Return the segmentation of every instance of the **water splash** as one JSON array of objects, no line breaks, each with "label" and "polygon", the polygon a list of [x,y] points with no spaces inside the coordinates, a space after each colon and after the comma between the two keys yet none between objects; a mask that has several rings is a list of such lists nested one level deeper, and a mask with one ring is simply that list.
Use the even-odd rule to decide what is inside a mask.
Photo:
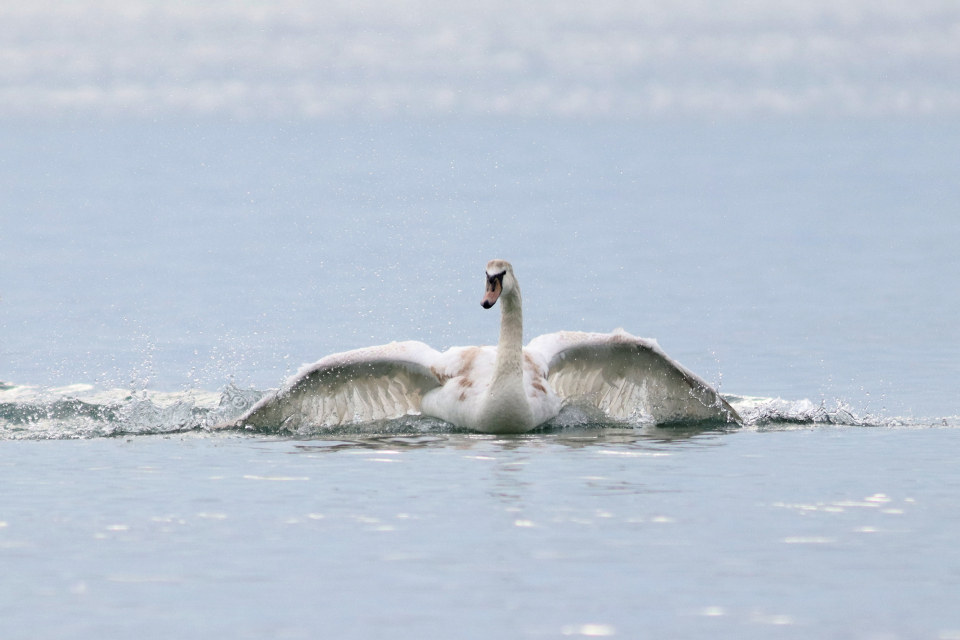
[{"label": "water splash", "polygon": [[97,390],[91,385],[81,384],[49,389],[0,383],[0,439],[66,439],[173,433],[207,429],[216,424],[236,419],[265,393],[255,389],[241,389],[230,383],[219,394],[197,390],[173,393],[117,389]]},{"label": "water splash", "polygon": [[[195,390],[176,392],[118,389],[97,389],[91,385],[80,384],[57,388],[22,386],[0,382],[0,440],[72,439],[195,432],[201,434],[238,433],[213,428],[235,420],[269,391],[242,389],[231,383],[218,392]],[[866,427],[931,426],[960,427],[958,417],[927,419],[879,416],[856,410],[840,400],[831,405],[804,400],[794,401],[772,398],[725,395],[725,399],[741,414],[744,427],[763,430],[829,425]],[[399,419],[301,430],[295,433],[277,432],[271,434],[308,438],[342,435],[399,434],[445,434],[459,431],[443,421],[423,416],[405,416]],[[536,432],[563,432],[572,430],[613,428],[643,431],[656,426],[649,416],[639,415],[625,421],[613,421],[593,406],[568,403],[560,415]],[[696,425],[672,425],[660,430],[676,429]],[[239,433],[263,434],[240,429]]]},{"label": "water splash", "polygon": [[811,426],[824,425],[875,427],[921,426],[957,426],[958,422],[957,417],[945,418],[920,418],[898,417],[873,414],[866,410],[858,410],[838,399],[831,406],[825,399],[818,404],[806,399],[795,401],[773,398],[725,395],[725,399],[737,410],[743,421],[744,426],[759,428],[805,425]]}]

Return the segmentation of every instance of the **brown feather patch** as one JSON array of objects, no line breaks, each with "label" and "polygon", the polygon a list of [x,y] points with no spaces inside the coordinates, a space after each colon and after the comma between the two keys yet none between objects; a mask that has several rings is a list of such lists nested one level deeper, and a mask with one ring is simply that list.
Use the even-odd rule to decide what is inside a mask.
[{"label": "brown feather patch", "polygon": [[474,362],[481,350],[480,347],[472,347],[464,351],[462,358],[462,365],[458,374],[460,376],[467,376],[474,365]]},{"label": "brown feather patch", "polygon": [[445,375],[434,367],[430,368],[432,374],[437,378],[442,387],[451,377]]}]

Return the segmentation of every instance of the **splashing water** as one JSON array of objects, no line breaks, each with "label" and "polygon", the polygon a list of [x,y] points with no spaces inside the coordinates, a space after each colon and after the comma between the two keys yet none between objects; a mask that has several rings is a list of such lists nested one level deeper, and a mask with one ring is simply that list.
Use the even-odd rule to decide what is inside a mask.
[{"label": "splashing water", "polygon": [[122,389],[96,390],[90,385],[81,384],[51,389],[6,384],[0,387],[0,439],[69,439],[169,433],[206,429],[216,424],[237,418],[262,396],[263,392],[253,389],[240,389],[231,383],[220,394],[196,390],[174,393],[143,391],[136,392]]},{"label": "splashing water", "polygon": [[[20,440],[91,438],[178,433],[192,431],[214,433],[213,427],[234,420],[268,392],[252,388],[242,389],[231,383],[218,393],[200,390],[189,390],[181,392],[133,391],[121,389],[97,390],[91,385],[79,384],[49,389],[0,383],[0,439]],[[771,430],[801,426],[836,425],[871,427],[916,426],[957,426],[957,417],[919,420],[912,418],[877,416],[864,411],[858,411],[838,400],[832,408],[824,401],[818,404],[805,400],[793,401],[780,399],[727,395],[727,399],[741,415],[745,429]],[[347,425],[282,435],[313,437],[343,434],[405,434],[450,433],[458,430],[443,421],[421,416],[406,416],[399,419]],[[598,411],[571,404],[541,430],[600,429],[608,427],[641,429],[653,426],[648,416],[639,415],[625,423],[607,420]]]}]

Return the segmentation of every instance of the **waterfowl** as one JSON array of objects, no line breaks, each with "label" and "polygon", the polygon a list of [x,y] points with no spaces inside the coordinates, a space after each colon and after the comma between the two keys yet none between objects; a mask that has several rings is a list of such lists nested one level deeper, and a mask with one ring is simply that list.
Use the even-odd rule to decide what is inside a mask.
[{"label": "waterfowl", "polygon": [[486,266],[483,308],[490,309],[499,301],[502,313],[498,346],[453,347],[441,353],[417,341],[397,342],[331,355],[300,370],[277,391],[266,395],[231,425],[293,432],[421,414],[438,418],[460,428],[489,433],[520,433],[530,431],[556,417],[564,403],[575,402],[600,410],[613,419],[640,418],[658,423],[705,421],[740,422],[738,414],[708,383],[666,355],[655,341],[633,336],[621,329],[608,333],[560,332],[539,336],[523,347],[522,299],[519,285],[510,262],[492,259]]}]

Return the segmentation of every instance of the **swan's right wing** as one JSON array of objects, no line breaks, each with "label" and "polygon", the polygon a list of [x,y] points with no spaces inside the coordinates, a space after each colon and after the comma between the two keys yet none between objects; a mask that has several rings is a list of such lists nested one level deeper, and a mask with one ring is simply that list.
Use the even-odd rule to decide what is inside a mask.
[{"label": "swan's right wing", "polygon": [[425,393],[441,385],[432,369],[439,353],[420,342],[394,343],[332,355],[302,369],[278,391],[264,397],[234,423],[228,426],[290,432],[394,418],[420,414],[420,402]]},{"label": "swan's right wing", "polygon": [[574,332],[562,332],[541,336],[531,341],[526,349],[539,355],[547,365],[548,381],[556,393],[563,399],[586,401],[603,410],[612,417],[624,419],[634,416],[644,416],[661,423],[713,420],[739,422],[739,415],[708,383],[666,355],[655,341],[635,337],[620,329],[610,334]]}]

